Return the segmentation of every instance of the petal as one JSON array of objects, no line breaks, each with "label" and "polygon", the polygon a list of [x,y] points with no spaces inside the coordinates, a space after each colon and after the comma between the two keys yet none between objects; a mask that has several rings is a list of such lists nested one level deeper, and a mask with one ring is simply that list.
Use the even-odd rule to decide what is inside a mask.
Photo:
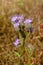
[{"label": "petal", "polygon": [[19,23],[21,23],[23,21],[24,17],[25,16],[21,15],[19,16],[18,17]]},{"label": "petal", "polygon": [[32,20],[31,19],[27,19],[23,22],[26,24],[28,24],[32,22]]},{"label": "petal", "polygon": [[24,18],[23,15],[21,15],[17,17],[19,18],[17,19],[23,19]]},{"label": "petal", "polygon": [[11,19],[12,22],[16,20],[17,18],[17,16],[13,16]]},{"label": "petal", "polygon": [[14,43],[15,47],[16,46],[19,44],[20,40],[18,39],[16,39]]},{"label": "petal", "polygon": [[19,23],[15,23],[14,26],[14,28],[17,28],[19,25]]}]

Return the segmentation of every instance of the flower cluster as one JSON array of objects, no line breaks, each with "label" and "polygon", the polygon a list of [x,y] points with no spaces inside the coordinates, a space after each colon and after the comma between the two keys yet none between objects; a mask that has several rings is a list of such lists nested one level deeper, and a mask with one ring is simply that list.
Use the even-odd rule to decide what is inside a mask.
[{"label": "flower cluster", "polygon": [[[25,38],[26,36],[24,32],[24,28],[22,28],[22,23],[24,27],[28,26],[29,23],[31,25],[32,19],[28,19],[26,18],[26,20],[23,15],[16,15],[11,18],[11,21],[13,23],[14,27],[17,30],[19,29],[19,31],[23,38]],[[14,45],[17,46],[19,44],[20,40],[18,39],[15,40]],[[28,30],[31,32],[33,31],[33,28],[32,27],[26,28]],[[24,19],[25,19],[25,20]]]},{"label": "flower cluster", "polygon": [[32,21],[32,19],[25,19],[24,21],[24,16],[22,15],[15,15],[17,16],[13,16],[11,19],[12,22],[14,26],[14,28],[20,27],[18,26],[22,23],[24,23],[24,25],[27,25],[31,23]]},{"label": "flower cluster", "polygon": [[17,16],[13,16],[11,19],[12,23],[13,23],[14,27],[15,28],[19,27],[20,23],[22,23],[23,19],[24,21],[24,16],[22,15],[15,15]]}]

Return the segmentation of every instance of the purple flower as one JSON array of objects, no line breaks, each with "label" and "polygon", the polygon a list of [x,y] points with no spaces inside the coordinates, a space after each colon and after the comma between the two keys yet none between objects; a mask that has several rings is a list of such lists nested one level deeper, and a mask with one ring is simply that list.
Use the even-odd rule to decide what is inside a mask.
[{"label": "purple flower", "polygon": [[13,16],[11,19],[11,21],[16,23],[19,22],[19,23],[22,22],[23,18],[24,20],[24,16],[22,15],[15,15],[17,16]]},{"label": "purple flower", "polygon": [[14,23],[16,24],[13,24],[15,29],[19,27],[19,23]]},{"label": "purple flower", "polygon": [[15,15],[17,16],[13,16],[11,19],[12,23],[13,24],[15,29],[17,29],[22,21],[23,21],[24,17],[23,19],[23,15]]},{"label": "purple flower", "polygon": [[19,23],[20,23],[24,20],[24,16],[23,15],[19,15],[21,16],[18,16]]},{"label": "purple flower", "polygon": [[17,16],[13,16],[11,19],[11,20],[13,23],[16,19],[17,21]]},{"label": "purple flower", "polygon": [[16,15],[17,16],[13,16],[11,19],[11,20],[13,24],[15,29],[18,28],[19,24],[18,20],[18,16]]},{"label": "purple flower", "polygon": [[33,27],[30,27],[26,30],[29,31],[32,33],[34,31]]},{"label": "purple flower", "polygon": [[31,19],[27,19],[23,22],[26,24],[28,24],[32,22],[32,20]]},{"label": "purple flower", "polygon": [[19,38],[18,40],[17,38],[14,43],[15,46],[17,46],[20,42]]}]

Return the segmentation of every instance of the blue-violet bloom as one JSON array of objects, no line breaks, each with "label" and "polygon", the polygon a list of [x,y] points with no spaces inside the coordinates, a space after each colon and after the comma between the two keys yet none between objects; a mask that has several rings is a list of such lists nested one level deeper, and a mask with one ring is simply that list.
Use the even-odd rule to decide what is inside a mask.
[{"label": "blue-violet bloom", "polygon": [[26,24],[28,24],[32,22],[32,20],[31,19],[27,19],[23,22]]},{"label": "blue-violet bloom", "polygon": [[17,16],[13,16],[11,19],[12,23],[13,22],[16,20],[17,20],[18,17]]},{"label": "blue-violet bloom", "polygon": [[19,23],[14,23],[16,24],[13,24],[15,29],[19,27]]},{"label": "blue-violet bloom", "polygon": [[17,38],[14,43],[15,46],[17,46],[20,42],[19,38],[18,40]]}]

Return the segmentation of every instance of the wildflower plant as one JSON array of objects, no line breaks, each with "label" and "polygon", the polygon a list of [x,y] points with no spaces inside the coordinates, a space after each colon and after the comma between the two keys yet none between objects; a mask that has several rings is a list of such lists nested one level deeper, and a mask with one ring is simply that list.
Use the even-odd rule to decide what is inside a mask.
[{"label": "wildflower plant", "polygon": [[[4,0],[3,0],[2,5],[0,4],[1,5],[0,9],[0,13],[2,10],[4,13],[5,14],[1,13],[0,14],[0,65],[43,65],[43,39],[42,34],[43,32],[40,31],[43,31],[43,24],[40,29],[39,23],[41,26],[42,20],[41,20],[43,12],[43,11],[41,13],[40,8],[42,7],[41,11],[42,10],[43,10],[43,6],[41,6],[42,4],[42,0],[41,1],[39,0],[35,1],[37,0],[30,0],[32,1],[24,0],[26,1],[23,0],[19,1],[21,0],[17,0],[17,3],[16,0],[8,1],[9,0],[4,1],[7,3],[5,4],[3,4]],[[15,10],[17,9],[17,11]],[[5,7],[2,7],[3,6]],[[16,14],[15,12],[16,11]]]}]

